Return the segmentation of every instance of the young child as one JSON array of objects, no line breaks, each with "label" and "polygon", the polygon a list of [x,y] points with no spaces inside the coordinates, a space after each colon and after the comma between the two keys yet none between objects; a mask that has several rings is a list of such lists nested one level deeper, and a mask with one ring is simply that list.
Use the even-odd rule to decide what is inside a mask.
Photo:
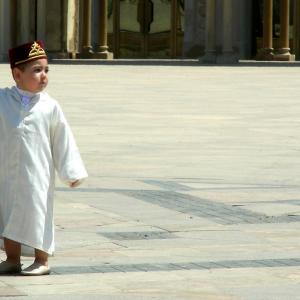
[{"label": "young child", "polygon": [[[0,220],[0,239],[3,243],[7,259],[0,264],[0,274],[44,275],[50,273],[50,268],[48,264],[48,256],[53,254],[54,248],[53,199],[56,170],[61,180],[69,183],[70,187],[74,187],[80,184],[87,174],[71,131],[58,103],[47,94],[43,92],[48,82],[48,60],[41,41],[34,41],[9,50],[10,63],[16,86],[10,88],[0,89]],[[20,257],[29,246],[35,257],[34,263],[25,269],[21,269]]]}]

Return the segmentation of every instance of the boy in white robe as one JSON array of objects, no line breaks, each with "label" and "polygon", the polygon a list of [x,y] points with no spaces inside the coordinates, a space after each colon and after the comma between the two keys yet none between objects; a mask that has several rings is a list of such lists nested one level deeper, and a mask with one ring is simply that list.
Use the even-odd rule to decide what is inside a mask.
[{"label": "boy in white robe", "polygon": [[[7,259],[0,264],[0,274],[9,274],[20,273],[24,275],[41,275],[50,274],[50,268],[48,264],[48,256],[53,254],[54,248],[53,200],[55,177],[56,170],[61,180],[69,183],[70,187],[74,187],[80,184],[87,174],[70,128],[58,103],[47,94],[43,92],[48,82],[48,60],[41,41],[34,41],[9,50],[9,54],[12,74],[17,86],[10,88],[0,89],[0,233],[0,237],[3,241]],[[35,261],[32,265],[22,271],[20,258],[26,248],[34,250]]]}]

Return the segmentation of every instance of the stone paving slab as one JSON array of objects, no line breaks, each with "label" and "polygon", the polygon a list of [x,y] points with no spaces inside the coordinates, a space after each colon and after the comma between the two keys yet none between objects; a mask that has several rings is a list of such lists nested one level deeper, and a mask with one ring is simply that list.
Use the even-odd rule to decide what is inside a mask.
[{"label": "stone paving slab", "polygon": [[[125,65],[51,65],[49,92],[59,100],[71,125],[90,176],[81,187],[71,190],[57,180],[55,215],[57,252],[50,260],[53,272],[50,276],[27,278],[16,276],[0,276],[0,299],[49,299],[186,300],[298,300],[300,293],[300,170],[299,165],[300,141],[300,82],[298,69],[285,66],[215,67],[179,65],[130,65],[127,61]],[[1,86],[11,85],[8,64],[0,64]],[[24,267],[31,263],[31,258],[23,258]],[[0,258],[6,257],[1,251]]]}]

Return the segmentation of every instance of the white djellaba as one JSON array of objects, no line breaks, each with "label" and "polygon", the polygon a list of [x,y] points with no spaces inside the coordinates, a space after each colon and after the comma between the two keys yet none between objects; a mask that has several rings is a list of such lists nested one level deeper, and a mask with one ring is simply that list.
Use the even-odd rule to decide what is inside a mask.
[{"label": "white djellaba", "polygon": [[44,92],[29,95],[13,86],[12,88],[0,89],[0,245],[3,249],[3,237],[22,243],[22,255],[34,255],[34,249],[39,249],[53,256],[55,247],[54,238],[53,205],[56,172],[63,182],[69,183],[77,181],[81,183],[88,175],[83,163],[73,135],[66,119],[57,101]]}]

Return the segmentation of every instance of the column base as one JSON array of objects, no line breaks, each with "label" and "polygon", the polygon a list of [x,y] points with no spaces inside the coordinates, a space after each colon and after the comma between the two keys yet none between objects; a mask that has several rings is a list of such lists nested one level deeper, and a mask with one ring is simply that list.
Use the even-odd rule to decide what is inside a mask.
[{"label": "column base", "polygon": [[103,52],[98,52],[94,53],[94,58],[100,59],[111,60],[115,57],[114,56],[112,52],[105,51]]},{"label": "column base", "polygon": [[295,61],[295,55],[291,54],[290,52],[290,48],[281,48],[277,50],[277,51],[274,55],[274,60],[277,61]]},{"label": "column base", "polygon": [[259,61],[272,61],[274,57],[273,48],[261,48],[263,49],[259,49],[258,51],[255,59]]},{"label": "column base", "polygon": [[238,58],[235,54],[234,52],[228,51],[224,51],[222,55],[218,57],[217,62],[217,63],[224,64],[234,64],[238,63]]},{"label": "column base", "polygon": [[93,58],[94,54],[94,53],[91,47],[85,47],[87,48],[83,48],[82,52],[78,54],[78,58],[84,58],[88,59],[89,58]]},{"label": "column base", "polygon": [[214,51],[207,51],[204,56],[200,57],[199,60],[200,63],[209,64],[213,64],[217,63],[217,59],[216,52]]}]

